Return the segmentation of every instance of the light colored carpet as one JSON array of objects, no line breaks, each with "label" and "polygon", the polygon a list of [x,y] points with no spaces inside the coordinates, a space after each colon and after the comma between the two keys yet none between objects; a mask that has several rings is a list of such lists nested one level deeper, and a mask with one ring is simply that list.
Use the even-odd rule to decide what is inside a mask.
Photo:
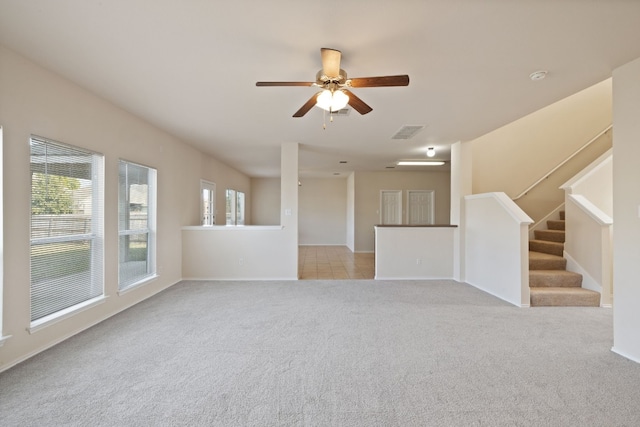
[{"label": "light colored carpet", "polygon": [[640,366],[612,353],[612,310],[585,307],[519,309],[466,285],[450,281],[360,281],[242,282],[183,282],[0,375],[0,424],[5,426],[513,426],[635,426],[640,424]]}]

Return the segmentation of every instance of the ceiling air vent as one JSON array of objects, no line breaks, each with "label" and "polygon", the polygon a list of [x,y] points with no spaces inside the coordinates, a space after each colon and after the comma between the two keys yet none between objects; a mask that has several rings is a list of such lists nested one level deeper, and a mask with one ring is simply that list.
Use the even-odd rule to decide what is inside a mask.
[{"label": "ceiling air vent", "polygon": [[405,125],[400,128],[392,137],[392,139],[404,139],[404,140],[412,138],[416,134],[426,126],[422,125]]}]

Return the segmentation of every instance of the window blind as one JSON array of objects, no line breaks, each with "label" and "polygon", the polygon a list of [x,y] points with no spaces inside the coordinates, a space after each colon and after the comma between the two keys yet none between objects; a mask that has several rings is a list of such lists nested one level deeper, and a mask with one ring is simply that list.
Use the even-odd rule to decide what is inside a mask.
[{"label": "window blind", "polygon": [[119,227],[119,288],[124,289],[149,277],[155,275],[155,193],[156,171],[151,168],[120,160],[119,165],[119,211],[118,215]]},{"label": "window blind", "polygon": [[103,200],[102,193],[103,157],[98,154],[38,137],[32,137],[30,142],[31,200],[30,242],[31,246],[30,266],[31,306],[31,322],[52,315],[103,294]]}]

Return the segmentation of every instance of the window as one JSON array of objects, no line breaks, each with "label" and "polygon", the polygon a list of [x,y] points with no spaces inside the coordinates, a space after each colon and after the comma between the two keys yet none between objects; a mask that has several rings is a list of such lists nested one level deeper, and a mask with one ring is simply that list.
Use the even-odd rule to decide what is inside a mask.
[{"label": "window", "polygon": [[245,225],[245,193],[237,191],[230,189],[226,189],[226,225]]},{"label": "window", "polygon": [[35,327],[72,312],[102,298],[104,293],[103,264],[103,156],[89,151],[37,137],[32,137],[30,143],[31,200],[30,259],[31,326]]},{"label": "window", "polygon": [[119,166],[119,289],[122,290],[143,282],[156,275],[155,258],[156,208],[156,170],[151,168],[120,160]]},{"label": "window", "polygon": [[210,226],[215,224],[215,215],[216,211],[215,202],[215,183],[201,180],[201,225],[206,226]]}]

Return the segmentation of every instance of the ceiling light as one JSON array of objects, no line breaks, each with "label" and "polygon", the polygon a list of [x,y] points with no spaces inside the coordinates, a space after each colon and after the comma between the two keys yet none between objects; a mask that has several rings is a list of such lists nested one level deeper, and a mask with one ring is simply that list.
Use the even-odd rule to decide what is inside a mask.
[{"label": "ceiling light", "polygon": [[438,166],[443,165],[446,163],[443,161],[399,161],[397,166]]},{"label": "ceiling light", "polygon": [[436,153],[435,152],[435,148],[433,147],[428,147],[426,154],[427,157],[434,157]]},{"label": "ceiling light", "polygon": [[533,81],[541,80],[545,78],[548,72],[546,71],[538,71],[531,73],[529,77]]},{"label": "ceiling light", "polygon": [[348,104],[349,98],[343,91],[339,90],[333,91],[325,89],[317,96],[316,103],[317,106],[327,111],[334,112],[342,109]]}]

